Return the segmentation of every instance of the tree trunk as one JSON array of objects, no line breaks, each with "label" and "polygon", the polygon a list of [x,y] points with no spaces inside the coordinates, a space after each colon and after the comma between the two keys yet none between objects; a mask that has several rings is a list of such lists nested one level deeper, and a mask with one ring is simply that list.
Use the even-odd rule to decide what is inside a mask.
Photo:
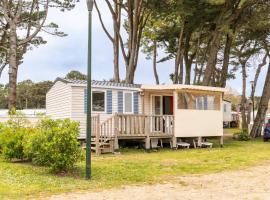
[{"label": "tree trunk", "polygon": [[268,50],[267,49],[264,57],[262,63],[259,64],[256,70],[255,76],[254,79],[254,84],[252,88],[251,94],[251,98],[253,99],[255,95],[256,88],[258,80],[262,67],[266,65],[267,63],[267,58],[269,54]]},{"label": "tree trunk", "polygon": [[200,84],[201,82],[201,78],[203,74],[204,64],[207,56],[208,50],[209,52],[210,45],[212,38],[213,37],[209,37],[209,41],[208,39],[207,45],[203,54],[203,58],[201,62],[201,66],[199,72],[197,82],[197,84]]},{"label": "tree trunk", "polygon": [[227,34],[226,38],[226,42],[224,51],[223,62],[222,70],[221,74],[220,87],[226,87],[226,83],[227,79],[229,66],[230,52],[233,40],[232,36],[229,34]]},{"label": "tree trunk", "polygon": [[119,67],[119,41],[116,41],[116,38],[113,45],[114,57],[114,81],[118,83],[120,82]]},{"label": "tree trunk", "polygon": [[[178,43],[178,47],[175,61],[175,65],[174,82],[175,84],[179,83],[179,66],[181,62],[182,59],[183,61],[183,56],[182,45],[183,41],[184,27],[184,22],[183,25],[179,34]],[[182,76],[183,70],[180,71],[180,76]]]},{"label": "tree trunk", "polygon": [[114,21],[114,38],[113,42],[114,60],[114,81],[118,83],[120,82],[119,67],[119,37],[118,32],[120,32],[121,31],[117,29],[120,29],[121,25],[121,1],[117,0],[114,5],[115,13],[116,17]]},{"label": "tree trunk", "polygon": [[159,85],[159,77],[157,71],[157,65],[156,67],[157,63],[157,45],[156,41],[154,41],[154,45],[153,58],[153,70],[155,78],[156,84]]},{"label": "tree trunk", "polygon": [[184,72],[183,70],[184,68],[183,53],[184,50],[182,48],[181,53],[180,60],[179,73],[178,82],[179,84],[183,84],[183,80]]},{"label": "tree trunk", "polygon": [[210,44],[210,48],[209,56],[208,58],[206,67],[203,80],[203,85],[208,86],[210,83],[213,71],[213,68],[215,68],[217,55],[219,50],[220,44],[221,34],[217,28],[213,34],[213,38],[211,43]]},{"label": "tree trunk", "polygon": [[[143,0],[135,0],[133,1],[129,0],[127,3],[129,29],[128,40],[128,53],[127,53],[122,50],[123,56],[125,60],[126,68],[126,77],[125,82],[128,83],[134,83],[134,79],[135,73],[137,66],[138,57],[140,45],[141,35],[142,37],[142,31],[145,25],[148,18],[145,14],[143,10]],[[123,43],[121,43],[121,49],[123,49]]]},{"label": "tree trunk", "polygon": [[241,106],[242,123],[242,128],[243,130],[247,130],[248,128],[246,114],[246,102],[247,104],[246,95],[246,77],[247,79],[246,70],[246,62],[242,63],[241,62],[242,68],[242,89]]},{"label": "tree trunk", "polygon": [[17,68],[17,42],[16,25],[14,24],[10,24],[10,36],[9,58],[9,89],[8,102],[8,106],[9,110],[14,109],[16,109],[16,93],[17,73],[18,69]]},{"label": "tree trunk", "polygon": [[265,81],[263,90],[262,95],[258,109],[258,111],[255,119],[254,124],[251,131],[251,136],[255,138],[256,137],[261,135],[261,132],[262,128],[265,118],[266,113],[268,109],[268,105],[270,97],[270,61],[269,64],[266,79]]},{"label": "tree trunk", "polygon": [[192,56],[191,54],[189,58],[188,53],[185,57],[186,67],[186,69],[185,84],[190,85],[191,83],[191,70],[193,61],[196,54],[197,53],[193,53]]}]

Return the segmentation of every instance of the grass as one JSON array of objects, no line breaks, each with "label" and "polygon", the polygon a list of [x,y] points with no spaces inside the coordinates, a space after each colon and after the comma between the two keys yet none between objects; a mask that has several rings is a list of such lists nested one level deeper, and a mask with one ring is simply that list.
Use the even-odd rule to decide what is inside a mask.
[{"label": "grass", "polygon": [[165,149],[155,152],[147,153],[142,150],[132,150],[124,149],[120,155],[105,155],[98,157],[93,157],[92,180],[88,181],[84,180],[84,162],[80,162],[75,170],[69,174],[55,175],[50,174],[47,168],[34,166],[27,163],[8,163],[0,159],[0,199],[18,199],[34,197],[35,198],[42,197],[63,192],[68,192],[82,190],[97,190],[121,186],[131,184],[153,184],[157,182],[172,180],[174,176],[209,173],[218,172],[226,170],[235,170],[244,168],[248,166],[254,165],[270,159],[270,143],[264,143],[260,140],[250,141],[246,142],[234,141],[227,139],[223,148],[203,149],[196,149],[172,151],[173,150]]}]

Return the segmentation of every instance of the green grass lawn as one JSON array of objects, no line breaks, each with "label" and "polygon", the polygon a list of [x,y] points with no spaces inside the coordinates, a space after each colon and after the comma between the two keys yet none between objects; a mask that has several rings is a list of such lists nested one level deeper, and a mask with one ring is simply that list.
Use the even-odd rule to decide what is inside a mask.
[{"label": "green grass lawn", "polygon": [[174,176],[219,172],[225,170],[234,170],[244,168],[251,165],[257,164],[270,159],[270,143],[264,143],[260,140],[244,142],[228,140],[225,140],[225,144],[224,148],[220,148],[216,145],[214,149],[194,149],[173,151],[169,149],[164,149],[157,152],[146,153],[144,150],[123,150],[121,155],[105,155],[98,157],[94,156],[92,162],[93,166],[92,170],[93,176],[91,181],[84,180],[84,162],[78,163],[78,167],[74,172],[67,175],[53,175],[45,168],[35,166],[25,163],[8,163],[0,159],[0,199],[7,198],[16,198],[20,199],[25,198],[43,196],[64,192],[68,192],[80,190],[96,190],[120,186],[130,184],[141,184],[145,183],[152,184],[158,182],[172,180]]}]

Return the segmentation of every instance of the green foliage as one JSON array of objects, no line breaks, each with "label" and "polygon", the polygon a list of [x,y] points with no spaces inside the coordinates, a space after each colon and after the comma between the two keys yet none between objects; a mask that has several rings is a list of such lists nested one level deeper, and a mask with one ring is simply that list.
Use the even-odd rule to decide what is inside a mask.
[{"label": "green foliage", "polygon": [[23,127],[18,126],[17,127],[15,123],[10,123],[5,126],[3,125],[0,126],[0,145],[1,151],[5,159],[11,160],[14,159],[18,159],[23,160],[27,159],[27,158],[24,153],[24,149],[23,142],[24,138],[26,135],[31,133],[35,129]]},{"label": "green foliage", "polygon": [[[41,108],[45,108],[46,100],[46,94],[51,87],[53,83],[52,81],[44,81],[35,83],[31,80],[26,80],[19,82],[17,85],[17,95],[16,99],[17,103],[17,109]],[[6,86],[0,84],[0,109],[6,109],[8,106],[7,101],[8,103],[8,84],[4,85]]]},{"label": "green foliage", "polygon": [[33,160],[34,163],[41,165],[48,166],[53,172],[66,171],[74,167],[74,164],[81,158],[81,153],[77,139],[79,131],[79,124],[68,119],[55,121],[50,119],[43,119],[38,126],[36,132],[33,134],[29,134],[26,140],[25,148],[24,150],[26,155]]},{"label": "green foliage", "polygon": [[0,149],[2,154],[5,159],[10,160],[16,159],[33,161],[33,163],[44,166],[48,166],[53,172],[67,171],[72,168],[81,157],[81,152],[77,138],[79,131],[79,124],[68,119],[55,121],[47,118],[42,118],[37,126],[33,127],[18,113],[12,117],[6,124],[0,124]]},{"label": "green foliage", "polygon": [[87,78],[88,77],[84,74],[78,71],[74,70],[71,71],[67,74],[65,78],[69,79],[82,80],[86,80]]},{"label": "green foliage", "polygon": [[245,130],[243,130],[239,132],[237,132],[233,134],[233,138],[240,141],[247,141],[251,139],[251,138],[247,130],[243,129]]},{"label": "green foliage", "polygon": [[0,110],[1,108],[4,109],[8,108],[7,99],[8,94],[8,90],[7,86],[0,84]]}]

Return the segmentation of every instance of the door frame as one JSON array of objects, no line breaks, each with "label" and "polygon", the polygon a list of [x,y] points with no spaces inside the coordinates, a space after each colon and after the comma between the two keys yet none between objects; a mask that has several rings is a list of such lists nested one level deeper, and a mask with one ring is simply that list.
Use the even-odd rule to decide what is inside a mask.
[{"label": "door frame", "polygon": [[[173,105],[172,106],[174,107],[174,97],[173,93],[172,95],[164,95],[158,94],[154,95],[156,94],[151,94],[150,97],[150,104],[151,108],[150,111],[151,115],[157,115],[153,112],[155,111],[154,106],[154,97],[160,97],[160,108],[161,112],[160,116],[164,116],[163,111],[164,107],[163,109],[163,98],[164,96],[171,97],[173,98],[173,103],[172,101]],[[154,124],[153,119],[151,119],[150,128],[151,126],[151,131],[154,132],[160,132],[156,130],[152,130],[154,129],[153,124],[153,122]],[[173,112],[174,114],[174,111]]]},{"label": "door frame", "polygon": [[[151,107],[150,111],[151,115],[155,115],[154,113],[154,109],[153,105],[154,107],[153,102],[154,104],[153,99],[153,97],[157,96],[161,98],[161,107],[160,105],[161,109],[160,107],[161,111],[161,115],[160,113],[161,116],[164,115],[163,112],[163,98],[164,96],[171,97],[173,98],[173,102],[172,103],[173,105],[172,105],[174,109],[174,95],[173,94],[171,95],[163,95],[157,94],[159,95],[151,94],[150,97],[150,107]],[[174,112],[174,111],[173,109],[173,114]]]}]

